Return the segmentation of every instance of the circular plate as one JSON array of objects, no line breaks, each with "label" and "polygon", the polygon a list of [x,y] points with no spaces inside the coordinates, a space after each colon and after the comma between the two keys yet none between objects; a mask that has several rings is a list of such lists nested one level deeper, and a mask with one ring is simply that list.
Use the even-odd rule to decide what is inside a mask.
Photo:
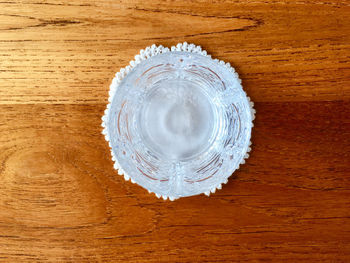
[{"label": "circular plate", "polygon": [[248,156],[252,124],[254,116],[253,104],[243,91],[239,77],[230,64],[212,58],[198,46],[182,43],[170,49],[154,45],[141,51],[129,65],[116,74],[111,85],[109,103],[103,117],[103,133],[110,144],[113,159],[119,174],[123,174],[126,180],[130,179],[160,197],[172,200],[181,197],[213,192],[220,187]]}]

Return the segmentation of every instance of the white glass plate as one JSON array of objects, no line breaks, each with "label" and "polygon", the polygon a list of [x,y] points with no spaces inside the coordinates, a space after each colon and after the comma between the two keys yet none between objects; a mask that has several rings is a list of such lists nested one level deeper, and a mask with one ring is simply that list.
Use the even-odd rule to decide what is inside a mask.
[{"label": "white glass plate", "polygon": [[110,88],[109,104],[102,119],[103,133],[110,145],[113,159],[119,174],[123,174],[126,180],[130,179],[160,197],[173,199],[204,193],[208,195],[220,187],[248,156],[252,124],[254,116],[253,104],[243,90],[238,75],[229,63],[213,59],[198,46],[182,43],[170,49],[154,45],[141,51],[129,65],[116,74]]}]

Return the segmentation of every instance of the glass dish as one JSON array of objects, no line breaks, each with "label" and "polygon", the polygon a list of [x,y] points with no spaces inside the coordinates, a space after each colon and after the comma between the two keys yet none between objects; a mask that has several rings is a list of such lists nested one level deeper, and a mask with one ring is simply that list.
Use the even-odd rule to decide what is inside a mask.
[{"label": "glass dish", "polygon": [[184,43],[170,49],[154,46],[141,51],[129,65],[117,74],[111,86],[110,102],[103,118],[104,133],[110,144],[115,167],[126,179],[130,179],[160,197],[172,199],[206,193],[215,192],[239,166],[248,156],[252,124],[254,113],[249,99],[243,90],[238,75],[230,65],[218,60],[214,60],[197,46]]}]

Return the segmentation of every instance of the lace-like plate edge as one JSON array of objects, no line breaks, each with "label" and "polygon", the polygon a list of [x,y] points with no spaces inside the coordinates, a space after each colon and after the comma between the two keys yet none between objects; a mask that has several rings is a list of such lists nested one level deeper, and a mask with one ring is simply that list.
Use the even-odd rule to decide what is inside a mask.
[{"label": "lace-like plate edge", "polygon": [[[136,183],[121,167],[114,153],[113,153],[107,126],[108,118],[109,111],[111,107],[111,103],[115,95],[119,85],[125,76],[136,66],[141,62],[159,54],[170,52],[182,51],[196,53],[207,57],[212,58],[209,54],[198,45],[191,44],[185,43],[179,43],[175,46],[172,46],[170,49],[161,45],[158,46],[154,44],[153,45],[140,50],[139,54],[136,55],[133,60],[130,61],[129,65],[125,67],[120,69],[115,75],[110,86],[109,93],[108,103],[102,117],[102,122],[101,126],[103,127],[102,133],[105,137],[105,140],[109,143],[112,159],[114,163],[114,169],[117,170],[119,175],[123,176],[126,181],[130,180],[132,183]],[[232,72],[235,79],[241,84],[241,80],[238,74],[235,70],[230,64],[218,59],[212,59],[217,63],[225,66]],[[229,175],[226,179],[225,177],[222,182],[212,188],[210,191],[204,192],[204,194],[208,196],[212,193],[215,193],[217,189],[221,189],[223,184],[227,184]],[[252,121],[252,127],[254,126],[253,121],[255,117],[256,112],[254,108],[254,103],[250,99],[250,97],[245,94],[249,102],[250,106]],[[169,199],[169,200],[173,201],[178,198],[172,196],[162,195],[154,193],[158,198],[162,198],[165,200]],[[249,158],[249,153],[251,150],[251,142],[249,142],[249,145],[243,159],[240,164],[244,164],[246,159]],[[149,189],[148,193],[152,193]]]}]

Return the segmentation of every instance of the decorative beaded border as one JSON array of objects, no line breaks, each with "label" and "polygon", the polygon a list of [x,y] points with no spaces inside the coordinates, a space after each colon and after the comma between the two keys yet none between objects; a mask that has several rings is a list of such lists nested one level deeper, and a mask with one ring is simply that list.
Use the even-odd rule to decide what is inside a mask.
[{"label": "decorative beaded border", "polygon": [[[120,69],[115,75],[110,86],[108,102],[107,106],[104,112],[104,116],[102,118],[102,122],[101,126],[103,127],[102,133],[109,144],[111,151],[112,159],[114,162],[114,167],[118,172],[119,175],[123,175],[125,180],[127,181],[130,179],[132,183],[136,182],[123,170],[118,162],[116,157],[113,153],[107,126],[108,120],[109,111],[111,107],[111,103],[116,93],[118,87],[124,77],[136,66],[142,61],[157,55],[159,54],[176,51],[182,51],[195,53],[212,58],[208,53],[199,46],[185,42],[183,43],[179,43],[175,46],[172,46],[170,49],[161,45],[157,46],[154,44],[139,51],[141,52],[135,56],[134,60],[130,61],[129,65],[125,67]],[[238,81],[241,85],[241,80],[238,74],[235,70],[230,64],[218,59],[212,59],[221,65],[225,66],[232,72],[234,76]],[[215,193],[216,189],[222,189],[222,184],[226,184],[228,181],[227,177],[223,182],[212,188],[210,191],[204,192],[204,194],[208,196],[212,193]],[[254,121],[256,110],[253,108],[254,104],[246,94],[248,100],[250,104],[252,119]],[[251,149],[251,143],[250,141],[246,153],[240,164],[245,164],[245,159],[249,158],[249,153]],[[172,201],[178,198],[170,196],[162,195],[155,193],[158,198],[162,198],[166,201],[168,197]],[[152,193],[149,189],[148,193]],[[252,127],[254,126],[253,121],[252,123]],[[236,168],[239,169],[239,166]]]}]

